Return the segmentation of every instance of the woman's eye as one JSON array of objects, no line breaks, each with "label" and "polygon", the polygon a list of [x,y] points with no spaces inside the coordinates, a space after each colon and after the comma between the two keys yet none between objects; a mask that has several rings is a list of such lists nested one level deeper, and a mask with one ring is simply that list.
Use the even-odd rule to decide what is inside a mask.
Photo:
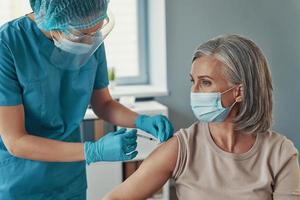
[{"label": "woman's eye", "polygon": [[202,85],[206,86],[210,86],[211,84],[211,82],[209,81],[203,80],[202,83]]},{"label": "woman's eye", "polygon": [[193,83],[194,83],[194,80],[192,79],[189,80]]}]

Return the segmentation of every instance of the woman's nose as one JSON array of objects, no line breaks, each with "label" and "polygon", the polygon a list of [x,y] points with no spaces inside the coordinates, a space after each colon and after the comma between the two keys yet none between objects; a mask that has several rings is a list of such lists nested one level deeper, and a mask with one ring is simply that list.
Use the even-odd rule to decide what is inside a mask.
[{"label": "woman's nose", "polygon": [[193,84],[191,87],[191,92],[195,93],[200,92],[199,89],[196,84]]}]

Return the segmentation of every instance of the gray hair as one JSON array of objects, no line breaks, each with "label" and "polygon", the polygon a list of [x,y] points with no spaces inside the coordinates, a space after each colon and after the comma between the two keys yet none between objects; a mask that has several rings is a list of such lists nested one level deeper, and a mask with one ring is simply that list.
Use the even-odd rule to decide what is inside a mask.
[{"label": "gray hair", "polygon": [[236,131],[241,131],[251,133],[264,132],[270,129],[272,122],[272,110],[273,106],[272,93],[272,80],[271,75],[266,58],[265,57],[262,52],[253,41],[238,35],[224,35],[210,40],[207,42],[199,46],[194,53],[193,62],[198,58],[209,55],[213,56],[224,64],[224,73],[229,81],[231,83],[235,85],[242,85],[244,89],[243,100],[239,105],[238,113],[234,121]]}]

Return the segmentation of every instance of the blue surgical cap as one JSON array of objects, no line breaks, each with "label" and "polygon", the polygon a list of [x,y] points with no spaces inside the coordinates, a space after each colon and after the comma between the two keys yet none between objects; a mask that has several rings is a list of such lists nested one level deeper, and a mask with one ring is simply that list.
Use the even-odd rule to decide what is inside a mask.
[{"label": "blue surgical cap", "polygon": [[91,28],[107,17],[107,9],[109,0],[30,0],[30,4],[35,14],[35,20],[40,29],[42,29],[46,31],[57,30],[63,31],[69,29],[77,29],[79,30]]}]

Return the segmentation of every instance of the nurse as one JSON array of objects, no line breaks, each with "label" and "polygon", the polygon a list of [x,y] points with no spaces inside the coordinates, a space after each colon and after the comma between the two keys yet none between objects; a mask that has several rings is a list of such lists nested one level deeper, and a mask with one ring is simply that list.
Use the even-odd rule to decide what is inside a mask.
[{"label": "nurse", "polygon": [[79,127],[89,103],[100,118],[122,127],[139,128],[149,133],[161,141],[165,141],[173,135],[173,127],[166,117],[160,115],[154,116],[139,115],[121,105],[112,99],[108,90],[107,66],[103,41],[112,29],[114,24],[112,15],[107,12],[108,0],[30,0],[33,13],[7,23],[0,30],[0,199],[7,200],[37,200],[41,199],[46,200],[86,199],[86,192],[87,184],[86,179],[85,164],[102,161],[121,161],[133,159],[137,154],[136,129],[129,131],[125,129],[109,133],[97,141],[81,143]]}]

